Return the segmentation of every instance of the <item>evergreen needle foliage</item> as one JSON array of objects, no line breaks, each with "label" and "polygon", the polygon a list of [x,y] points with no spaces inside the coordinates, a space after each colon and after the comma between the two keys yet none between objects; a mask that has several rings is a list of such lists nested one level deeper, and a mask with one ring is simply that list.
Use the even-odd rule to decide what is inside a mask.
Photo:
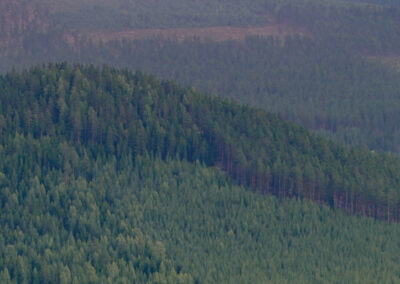
[{"label": "evergreen needle foliage", "polygon": [[137,156],[134,165],[129,158],[123,161],[91,162],[94,172],[92,179],[72,178],[66,183],[61,173],[46,175],[41,183],[38,177],[33,178],[27,187],[26,194],[21,190],[2,189],[3,204],[0,219],[2,229],[0,235],[0,283],[9,283],[295,283],[395,283],[400,281],[398,226],[352,217],[313,203],[258,195],[235,185],[223,175],[201,164],[175,160],[165,162]]},{"label": "evergreen needle foliage", "polygon": [[[21,73],[9,73],[0,79],[0,283],[244,283],[281,283],[340,282],[363,283],[371,279],[378,283],[399,281],[399,260],[398,225],[353,216],[304,200],[308,199],[357,213],[397,222],[399,217],[399,158],[388,155],[379,155],[363,149],[352,149],[317,138],[301,127],[287,123],[275,116],[262,111],[181,88],[171,82],[159,82],[153,77],[116,69],[53,64],[46,67],[37,67]],[[284,199],[254,193],[236,184],[246,185],[261,192],[277,195]]]}]

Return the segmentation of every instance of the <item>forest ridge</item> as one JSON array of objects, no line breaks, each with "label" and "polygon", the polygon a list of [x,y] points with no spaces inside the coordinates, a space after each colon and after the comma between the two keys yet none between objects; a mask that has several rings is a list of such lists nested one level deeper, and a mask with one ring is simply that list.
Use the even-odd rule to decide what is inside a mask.
[{"label": "forest ridge", "polygon": [[400,5],[392,0],[173,0],[2,0],[0,7],[0,283],[400,283],[400,244],[398,240],[400,212],[400,74],[396,66],[400,48]]},{"label": "forest ridge", "polygon": [[87,176],[80,164],[80,160],[113,157],[119,158],[146,154],[152,157],[177,157],[194,162],[198,160],[210,166],[217,166],[238,182],[263,192],[283,197],[305,198],[347,210],[352,213],[395,221],[399,218],[399,184],[398,172],[400,161],[395,155],[373,153],[365,149],[349,148],[343,145],[333,143],[313,135],[303,128],[286,122],[272,114],[213,97],[202,95],[192,90],[183,89],[170,82],[158,82],[153,77],[107,68],[84,67],[58,64],[43,68],[38,67],[20,74],[11,73],[1,78],[1,101],[2,141],[11,147],[13,137],[20,136],[35,140],[62,143],[70,152],[64,161],[57,155],[57,148],[48,151],[44,157],[38,156],[39,152],[18,166],[4,158],[4,170],[9,178],[8,183],[17,189],[23,177],[29,179],[30,168],[39,163],[41,170],[63,170],[66,180],[70,174]]},{"label": "forest ridge", "polygon": [[[1,18],[6,22],[2,27],[3,48],[0,53],[0,71],[20,70],[38,63],[59,62],[63,61],[128,68],[133,71],[145,71],[162,79],[173,80],[187,87],[195,86],[200,91],[232,98],[242,103],[253,105],[278,114],[285,119],[302,125],[328,138],[355,146],[365,145],[371,150],[398,152],[400,148],[400,129],[396,122],[400,116],[398,89],[399,75],[391,62],[398,57],[400,37],[400,9],[389,1],[256,1],[249,5],[241,1],[233,1],[228,5],[223,1],[191,1],[189,6],[185,1],[118,1],[112,5],[107,1],[49,1],[41,0],[28,3],[23,1],[12,1],[0,12],[17,16]],[[7,20],[13,18],[26,20],[14,23]],[[216,37],[231,40],[215,42]],[[374,2],[374,6],[360,2]],[[146,39],[148,35],[156,38]],[[161,31],[165,36],[158,36]]]},{"label": "forest ridge", "polygon": [[[292,124],[264,111],[180,87],[176,83],[157,80],[151,76],[105,67],[70,65],[64,63],[35,68],[19,73],[9,73],[0,77],[0,199],[1,213],[0,280],[4,283],[65,283],[131,281],[157,283],[199,283],[242,280],[260,282],[298,282],[347,280],[355,282],[373,278],[379,281],[398,281],[398,247],[396,240],[398,226],[367,219],[354,218],[329,208],[390,221],[399,221],[399,175],[400,159],[394,155],[373,153],[365,149],[352,149],[315,136],[302,127]],[[306,201],[307,199],[327,205],[320,206]],[[280,201],[264,194],[280,196]]]}]

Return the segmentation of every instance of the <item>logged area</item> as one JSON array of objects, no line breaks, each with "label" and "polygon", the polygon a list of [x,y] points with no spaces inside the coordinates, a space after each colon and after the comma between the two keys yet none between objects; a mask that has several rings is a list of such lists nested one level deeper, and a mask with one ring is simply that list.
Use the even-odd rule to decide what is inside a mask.
[{"label": "logged area", "polygon": [[382,57],[376,56],[370,56],[366,58],[370,60],[372,61],[379,62],[390,67],[399,72],[400,72],[400,55],[396,55],[392,54],[394,55],[380,56]]},{"label": "logged area", "polygon": [[244,41],[249,36],[272,37],[283,40],[288,36],[310,36],[310,33],[303,29],[281,25],[266,25],[268,26],[256,27],[232,27],[226,26],[195,28],[156,29],[141,29],[126,31],[114,31],[110,32],[104,31],[83,33],[85,34],[82,34],[94,43],[121,40],[139,40],[155,38],[162,40],[166,40],[170,39],[180,41],[194,39],[219,41],[236,40]]}]

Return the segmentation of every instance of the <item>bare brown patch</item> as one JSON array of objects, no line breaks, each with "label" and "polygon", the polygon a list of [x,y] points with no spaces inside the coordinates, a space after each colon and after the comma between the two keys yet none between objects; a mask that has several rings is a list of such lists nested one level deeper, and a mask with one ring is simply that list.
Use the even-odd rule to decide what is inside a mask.
[{"label": "bare brown patch", "polygon": [[214,41],[243,40],[248,36],[256,36],[267,37],[271,36],[283,39],[287,36],[292,35],[307,36],[311,36],[308,32],[302,29],[273,24],[260,27],[229,27],[221,26],[215,27],[193,28],[156,29],[142,29],[114,32],[98,31],[87,33],[85,36],[94,42],[103,42],[126,39],[129,40],[134,40],[154,38],[167,39],[175,39],[179,41],[196,38],[203,40],[209,39]]},{"label": "bare brown patch", "polygon": [[368,56],[367,59],[377,62],[379,62],[383,64],[391,67],[397,71],[400,72],[400,55],[391,55],[387,56]]}]

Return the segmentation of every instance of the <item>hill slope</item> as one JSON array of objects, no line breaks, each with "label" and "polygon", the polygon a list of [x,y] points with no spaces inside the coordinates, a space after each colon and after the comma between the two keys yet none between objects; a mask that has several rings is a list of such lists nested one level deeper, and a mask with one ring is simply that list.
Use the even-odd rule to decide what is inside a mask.
[{"label": "hill slope", "polygon": [[[353,213],[393,220],[399,219],[399,175],[400,161],[397,157],[389,155],[379,155],[363,149],[350,149],[314,136],[301,127],[287,123],[275,116],[259,110],[199,94],[167,82],[161,83],[151,77],[105,68],[101,70],[91,67],[70,67],[64,64],[30,70],[21,74],[9,74],[0,78],[1,111],[0,116],[1,135],[0,140],[4,149],[1,166],[11,186],[17,187],[23,182],[27,183],[34,175],[32,170],[38,162],[41,174],[57,169],[69,174],[90,176],[90,170],[80,160],[130,156],[134,157],[146,153],[155,157],[179,157],[192,161],[199,160],[211,166],[217,166],[226,172],[240,183],[277,196],[301,197],[343,208]],[[26,157],[20,152],[15,150],[16,145],[26,145],[35,152]]]},{"label": "hill slope", "polygon": [[312,282],[325,283],[386,283],[399,281],[399,256],[400,248],[397,237],[400,232],[398,226],[348,216],[305,201],[285,200],[255,194],[241,187],[236,186],[223,175],[201,165],[175,160],[164,162],[138,157],[133,165],[129,159],[123,161],[94,162],[95,173],[90,181],[80,178],[66,181],[52,173],[41,182],[36,178],[32,179],[27,188],[2,190],[0,249],[0,283],[100,283],[308,283]]},{"label": "hill slope", "polygon": [[[366,145],[370,150],[400,152],[400,137],[398,105],[399,74],[388,68],[369,62],[370,58],[384,63],[398,57],[400,38],[400,7],[358,4],[342,1],[301,0],[297,1],[229,1],[183,1],[179,0],[157,1],[105,1],[64,1],[38,0],[33,2],[25,1],[5,1],[0,12],[3,25],[0,45],[8,47],[0,49],[0,71],[10,71],[13,67],[21,69],[36,63],[52,61],[71,61],[81,63],[105,64],[137,70],[144,70],[165,79],[173,79],[186,86],[194,86],[200,90],[226,96],[276,112],[285,118],[331,138],[353,145]],[[265,37],[271,35],[276,38],[267,40],[215,43],[201,42],[208,38],[219,41],[233,39],[244,40],[245,36],[254,34]],[[162,34],[154,40],[127,42],[132,39],[151,37]],[[184,38],[200,37],[201,41],[180,42]],[[168,41],[176,37],[179,42]],[[105,44],[101,41],[116,40]]]},{"label": "hill slope", "polygon": [[[400,152],[400,129],[397,123],[400,116],[398,109],[399,74],[390,69],[368,61],[372,58],[380,62],[386,62],[398,57],[400,38],[400,8],[350,4],[338,1],[252,1],[251,5],[242,1],[227,2],[221,1],[119,1],[89,1],[46,1],[54,18],[44,16],[43,10],[25,1],[18,1],[2,10],[5,33],[2,40],[15,36],[15,40],[0,51],[0,71],[9,71],[14,67],[18,69],[37,63],[52,61],[71,61],[79,63],[108,64],[133,70],[143,70],[164,79],[173,79],[186,86],[194,86],[202,91],[218,94],[273,111],[292,121],[349,145],[366,145],[370,150]],[[264,36],[273,35],[273,39],[243,39],[250,34]],[[129,42],[132,39],[152,37],[160,34],[164,36],[149,40]],[[67,23],[60,25],[63,15],[75,25],[74,29]],[[241,40],[216,43],[207,41],[207,38],[220,41],[235,39]],[[197,37],[201,40],[180,42],[185,38]],[[186,16],[173,22],[177,12]],[[7,17],[8,9],[14,17]],[[99,9],[103,16],[97,17]],[[44,1],[35,1],[43,6]]]},{"label": "hill slope", "polygon": [[124,42],[109,43],[101,46],[90,46],[89,51],[80,53],[80,57],[85,62],[95,62],[99,65],[112,61],[114,66],[121,66],[135,70],[143,70],[164,79],[175,80],[186,86],[193,86],[200,91],[213,93],[280,114],[283,118],[300,124],[310,129],[351,145],[365,145],[372,150],[400,152],[400,129],[397,122],[400,118],[399,105],[400,74],[374,62],[370,62],[341,49],[315,43],[311,38],[288,38],[283,42],[277,39],[248,38],[242,42],[233,41],[219,43],[198,40],[181,42],[175,41],[168,41],[161,43],[156,39],[132,43]]},{"label": "hill slope", "polygon": [[[153,77],[113,69],[56,64],[0,77],[0,262],[0,282],[5,283],[36,283],[129,282],[152,283],[266,282],[307,283],[317,281],[364,283],[368,278],[380,282],[399,281],[399,259],[398,226],[347,215],[324,206],[298,199],[309,199],[356,213],[392,221],[399,220],[399,158],[386,155],[378,155],[362,149],[350,149],[314,136],[301,127],[287,123],[273,115],[228,101],[203,95],[169,82],[159,82]],[[233,183],[243,184],[262,192],[280,196],[282,200],[246,191]]]}]

